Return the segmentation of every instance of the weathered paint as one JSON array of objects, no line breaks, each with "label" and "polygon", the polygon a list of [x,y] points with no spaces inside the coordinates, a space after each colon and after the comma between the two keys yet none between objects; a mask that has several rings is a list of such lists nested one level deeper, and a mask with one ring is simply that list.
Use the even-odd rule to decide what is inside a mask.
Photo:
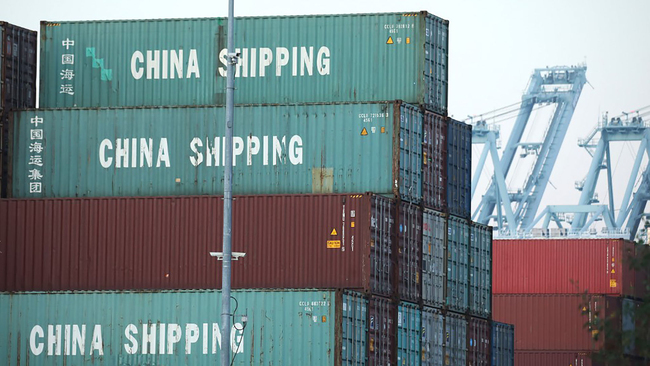
[{"label": "weathered paint", "polygon": [[446,304],[444,292],[446,279],[447,266],[446,251],[446,215],[442,213],[425,208],[423,212],[422,275],[422,298],[425,305],[442,308]]},{"label": "weathered paint", "polygon": [[493,246],[493,290],[494,294],[521,293],[558,294],[577,294],[587,292],[591,294],[634,295],[635,272],[629,268],[629,260],[634,254],[634,243],[621,239],[549,239],[511,240],[495,240]]},{"label": "weathered paint", "polygon": [[[0,200],[0,291],[114,290],[171,289],[208,289],[221,287],[221,262],[209,256],[208,252],[221,250],[223,199],[218,196],[187,197]],[[344,288],[393,296],[393,241],[394,203],[387,198],[366,194],[361,195],[310,195],[236,196],[233,205],[232,251],[248,253],[245,258],[234,263],[232,269],[232,288]]]},{"label": "weathered paint", "polygon": [[[223,138],[225,109],[221,107],[32,110],[14,113],[12,186],[13,198],[197,195],[223,194]],[[248,106],[235,108],[233,175],[233,194],[275,194],[371,192],[399,196],[414,203],[421,202],[421,188],[419,170],[422,153],[421,138],[421,118],[410,118],[419,113],[413,106],[397,102],[358,104],[323,104],[268,106]]]},{"label": "weathered paint", "polygon": [[471,214],[471,171],[472,167],[471,158],[472,153],[471,146],[472,126],[450,118],[448,119],[447,152],[448,156],[447,165],[447,198],[448,212],[453,215],[465,218],[469,218]]},{"label": "weathered paint", "polygon": [[444,359],[445,365],[466,365],[467,359],[467,321],[465,315],[456,314],[448,311],[445,316],[445,351]]},{"label": "weathered paint", "polygon": [[400,299],[417,303],[421,300],[422,289],[421,284],[421,263],[422,259],[421,255],[422,241],[422,210],[420,207],[404,201],[399,204],[399,215],[397,223],[398,235],[398,249],[397,253],[398,271],[398,292]]},{"label": "weathered paint", "polygon": [[467,366],[488,366],[491,362],[490,356],[491,342],[491,328],[489,320],[473,317],[468,317],[467,344],[468,349],[467,356]]},{"label": "weathered paint", "polygon": [[406,302],[400,302],[398,309],[397,332],[397,365],[419,365],[422,357],[422,312],[419,306]]},{"label": "weathered paint", "polygon": [[[447,113],[448,51],[448,22],[424,11],[400,13],[254,17],[238,17],[234,40],[240,57],[236,70],[236,103],[257,103],[352,102],[402,99],[442,114]],[[172,105],[223,105],[225,101],[227,18],[191,19],[42,22],[40,105],[47,108]],[[62,70],[73,70],[73,75],[65,79],[60,78]]]},{"label": "weathered paint", "polygon": [[444,317],[439,309],[432,307],[424,306],[422,312],[422,353],[421,366],[443,366],[444,355],[443,346],[445,342],[444,331]]},{"label": "weathered paint", "polygon": [[[113,292],[0,294],[0,304],[3,314],[0,318],[1,360],[8,365],[214,365],[219,361],[221,295],[219,291],[188,291],[184,292],[159,292],[119,293]],[[234,365],[282,364],[303,364],[306,360],[315,365],[366,365],[367,330],[365,320],[367,302],[360,295],[330,291],[248,291],[233,291],[234,309],[231,342]],[[243,314],[248,317],[245,324],[242,319]]]},{"label": "weathered paint", "polygon": [[515,329],[513,325],[494,321],[492,321],[491,336],[491,366],[514,366],[514,345]]},{"label": "weathered paint", "polygon": [[470,231],[469,220],[464,219],[453,216],[449,216],[447,220],[447,277],[445,293],[446,303],[447,308],[460,313],[464,313],[468,310],[469,304],[469,263]]},{"label": "weathered paint", "polygon": [[423,200],[425,207],[443,212],[447,212],[447,187],[448,183],[447,174],[447,120],[442,116],[431,112],[425,111],[424,116],[423,153],[423,178],[422,182],[423,186]]},{"label": "weathered paint", "polygon": [[489,318],[491,314],[492,278],[492,228],[489,226],[471,222],[470,228],[471,232],[469,259],[470,277],[469,300],[469,310],[472,315],[485,318]]},{"label": "weathered paint", "polygon": [[[621,329],[621,297],[615,297],[581,294],[527,294],[507,295],[503,294],[493,296],[494,311],[493,316],[494,320],[515,325],[515,350],[545,350],[568,351],[578,350],[587,351],[601,348],[604,342],[616,342],[617,334]],[[595,319],[612,318],[612,332],[598,333],[591,325]],[[592,336],[598,334],[597,339]]]},{"label": "weathered paint", "polygon": [[9,164],[7,151],[11,148],[8,139],[8,125],[6,121],[9,111],[15,109],[32,108],[36,106],[36,69],[37,63],[36,54],[38,33],[4,22],[0,21],[0,197],[6,197],[8,193],[5,178],[7,174],[6,168]]},{"label": "weathered paint", "polygon": [[383,297],[375,296],[370,296],[368,306],[368,365],[390,365],[395,363],[396,337],[395,321],[397,317],[397,307],[391,300]]}]

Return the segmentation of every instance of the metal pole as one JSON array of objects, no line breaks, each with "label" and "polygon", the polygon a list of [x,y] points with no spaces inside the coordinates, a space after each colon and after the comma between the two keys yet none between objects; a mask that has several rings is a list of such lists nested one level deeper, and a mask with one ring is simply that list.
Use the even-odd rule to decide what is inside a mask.
[{"label": "metal pole", "polygon": [[227,42],[228,52],[226,106],[225,151],[224,156],[225,160],[224,167],[224,198],[223,243],[222,284],[222,303],[221,326],[221,366],[230,366],[230,294],[231,290],[232,224],[232,151],[233,129],[234,99],[234,77],[235,69],[234,67],[237,62],[237,56],[234,51],[234,0],[229,0],[228,19],[228,37]]}]

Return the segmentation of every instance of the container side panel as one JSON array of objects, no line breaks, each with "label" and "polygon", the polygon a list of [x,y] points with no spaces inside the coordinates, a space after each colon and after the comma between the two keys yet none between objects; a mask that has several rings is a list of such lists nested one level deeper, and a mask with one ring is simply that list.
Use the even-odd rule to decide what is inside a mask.
[{"label": "container side panel", "polygon": [[[191,291],[187,292],[154,292],[132,293],[99,292],[89,293],[37,293],[0,295],[1,308],[8,313],[0,319],[3,345],[0,349],[0,359],[11,365],[115,365],[119,364],[142,365],[217,365],[220,355],[220,314],[221,294],[217,291]],[[232,291],[237,303],[230,342],[235,365],[286,364],[303,364],[305,360],[317,365],[334,365],[334,351],[337,347],[335,335],[336,310],[334,291]],[[240,317],[247,314],[247,322],[243,324]]]},{"label": "container side panel", "polygon": [[[448,21],[423,13],[403,13],[274,17],[237,17],[236,50],[240,55],[236,68],[237,102],[279,104],[313,102],[357,102],[375,100],[403,100],[416,104],[422,104],[441,114],[447,114],[447,85]],[[227,18],[205,18],[133,21],[47,22],[41,23],[41,105],[47,108],[172,105],[221,105],[225,104]],[[64,80],[60,79],[61,66],[74,70],[74,77]]]},{"label": "container side panel", "polygon": [[515,353],[515,365],[540,366],[556,365],[559,366],[573,366],[577,365],[582,366],[595,366],[590,357],[590,352],[561,352],[557,351],[537,352],[518,352]]}]

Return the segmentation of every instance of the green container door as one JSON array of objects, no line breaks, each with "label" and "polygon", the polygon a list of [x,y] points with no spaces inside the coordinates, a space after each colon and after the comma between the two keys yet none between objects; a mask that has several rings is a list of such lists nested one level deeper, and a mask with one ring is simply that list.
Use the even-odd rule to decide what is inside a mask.
[{"label": "green container door", "polygon": [[[15,198],[190,195],[223,194],[223,184],[225,108],[218,107],[174,108],[84,109],[23,111],[14,114],[12,191]],[[324,105],[252,106],[235,108],[233,194],[276,194],[372,192],[394,196],[400,195],[399,185],[401,167],[421,155],[421,143],[406,144],[407,153],[400,154],[401,134],[410,132],[409,124],[400,131],[401,103],[369,103]],[[410,190],[402,195],[418,200],[422,191],[403,185]],[[408,153],[409,145],[418,150]],[[400,161],[400,155],[405,155],[406,161]],[[414,134],[408,141],[419,138]]]},{"label": "green container door", "polygon": [[[181,292],[131,293],[104,292],[100,293],[29,293],[0,295],[0,307],[3,313],[0,319],[0,360],[9,365],[216,365],[220,358],[220,338],[221,296],[219,292]],[[366,301],[358,295],[323,291],[233,291],[235,315],[231,331],[233,365],[302,365],[306,362],[315,365],[337,365],[344,349],[342,361],[348,365],[361,365],[365,363],[366,333]],[[241,320],[241,315],[247,315],[248,319],[245,325]]]},{"label": "green container door", "polygon": [[[240,56],[236,71],[236,104],[264,103],[277,104],[315,102],[323,103],[399,100],[422,105],[438,113],[447,114],[447,99],[448,22],[425,12],[401,13],[267,17],[245,17],[236,19],[234,41]],[[227,18],[204,19],[134,20],[70,22],[41,22],[40,106],[44,108],[172,105],[225,105],[226,74]]]}]

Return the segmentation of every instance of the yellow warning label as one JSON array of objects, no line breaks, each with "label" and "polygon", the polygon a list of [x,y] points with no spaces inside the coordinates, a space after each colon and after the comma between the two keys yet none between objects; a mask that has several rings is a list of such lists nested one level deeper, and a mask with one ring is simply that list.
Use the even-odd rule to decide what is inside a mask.
[{"label": "yellow warning label", "polygon": [[386,131],[385,127],[381,127],[381,133],[386,133]]},{"label": "yellow warning label", "polygon": [[392,38],[390,35],[386,43],[388,44],[392,44],[394,43]]},{"label": "yellow warning label", "polygon": [[355,222],[353,221],[351,221],[351,227],[354,228],[355,226]]},{"label": "yellow warning label", "polygon": [[615,269],[612,269],[611,272],[611,274],[615,274]]},{"label": "yellow warning label", "polygon": [[427,156],[426,152],[423,152],[423,164],[426,165],[427,165]]},{"label": "yellow warning label", "polygon": [[618,287],[617,286],[616,279],[610,279],[610,288]]},{"label": "yellow warning label", "polygon": [[339,240],[328,240],[327,243],[327,248],[330,249],[337,249],[341,247],[341,241]]},{"label": "yellow warning label", "polygon": [[406,37],[406,44],[410,44],[410,37]]},{"label": "yellow warning label", "polygon": [[583,307],[582,310],[584,312],[588,311],[587,310],[586,307]]},{"label": "yellow warning label", "polygon": [[361,132],[361,136],[365,136],[369,134],[368,133],[365,127],[364,127]]},{"label": "yellow warning label", "polygon": [[334,229],[332,230],[330,235],[333,236],[334,236],[338,235],[336,230]]}]

